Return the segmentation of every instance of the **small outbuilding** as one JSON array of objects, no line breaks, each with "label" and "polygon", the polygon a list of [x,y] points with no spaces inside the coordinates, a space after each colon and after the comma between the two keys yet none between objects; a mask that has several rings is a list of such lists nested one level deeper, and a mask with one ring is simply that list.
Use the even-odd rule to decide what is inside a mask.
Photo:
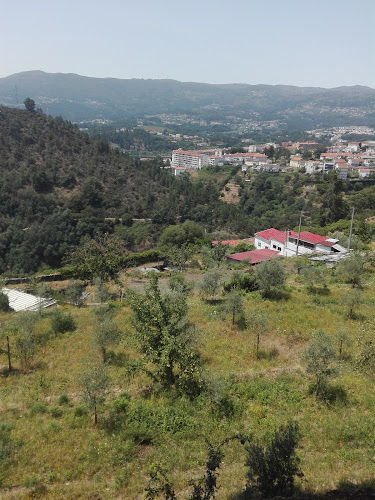
[{"label": "small outbuilding", "polygon": [[267,249],[260,249],[256,250],[227,255],[227,263],[240,263],[245,262],[251,265],[255,265],[262,262],[276,258],[280,256],[278,251]]}]

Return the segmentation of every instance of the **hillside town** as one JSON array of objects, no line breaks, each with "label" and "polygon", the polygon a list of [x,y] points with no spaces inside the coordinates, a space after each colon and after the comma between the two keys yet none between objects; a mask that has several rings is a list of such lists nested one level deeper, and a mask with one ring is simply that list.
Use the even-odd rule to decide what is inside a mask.
[{"label": "hillside town", "polygon": [[[361,142],[340,141],[324,149],[317,158],[315,153],[322,149],[321,144],[312,141],[306,142],[284,142],[280,144],[270,143],[246,146],[247,151],[232,153],[225,149],[211,149],[186,151],[180,148],[173,150],[170,165],[176,176],[190,170],[196,170],[209,166],[240,165],[244,174],[249,170],[277,173],[295,169],[303,169],[306,174],[326,173],[332,171],[336,171],[340,179],[344,180],[351,177],[366,179],[375,174],[375,141],[369,140]],[[286,153],[279,162],[273,162],[273,152],[278,148],[282,148]]]}]

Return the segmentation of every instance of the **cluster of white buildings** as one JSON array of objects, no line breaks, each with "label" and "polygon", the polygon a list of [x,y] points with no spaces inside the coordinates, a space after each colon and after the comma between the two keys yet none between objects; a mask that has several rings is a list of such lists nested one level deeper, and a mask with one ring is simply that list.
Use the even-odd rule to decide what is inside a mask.
[{"label": "cluster of white buildings", "polygon": [[349,174],[355,175],[361,178],[366,178],[370,177],[371,173],[375,171],[375,141],[368,141],[365,143],[348,143],[348,145],[336,145],[328,148],[327,152],[321,154],[319,161],[313,160],[305,160],[299,155],[292,156],[290,159],[290,166],[296,168],[304,167],[307,174],[313,174],[319,172],[327,172],[335,170],[338,172],[338,177],[346,180]]},{"label": "cluster of white buildings", "polygon": [[251,151],[244,153],[225,153],[221,150],[208,150],[186,151],[180,148],[172,152],[171,168],[175,169],[175,175],[179,175],[187,170],[193,169],[196,170],[210,165],[214,166],[228,164],[236,165],[257,166],[270,164],[272,163],[265,154]]}]

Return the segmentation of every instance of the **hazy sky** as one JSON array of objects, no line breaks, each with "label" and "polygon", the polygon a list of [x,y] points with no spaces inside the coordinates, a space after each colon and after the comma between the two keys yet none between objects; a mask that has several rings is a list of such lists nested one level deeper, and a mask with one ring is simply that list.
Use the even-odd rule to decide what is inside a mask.
[{"label": "hazy sky", "polygon": [[329,87],[360,84],[375,87],[375,0],[215,0],[17,0],[0,0],[0,77],[27,70],[42,70],[48,72],[76,73],[84,76],[130,78],[169,78],[178,80],[215,83],[284,84]]}]

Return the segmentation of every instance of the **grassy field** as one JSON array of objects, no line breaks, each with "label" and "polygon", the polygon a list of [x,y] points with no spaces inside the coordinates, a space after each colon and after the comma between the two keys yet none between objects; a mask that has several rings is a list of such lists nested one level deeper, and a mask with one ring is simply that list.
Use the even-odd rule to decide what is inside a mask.
[{"label": "grassy field", "polygon": [[[196,327],[197,342],[204,362],[204,373],[211,389],[194,400],[156,390],[144,374],[129,378],[119,356],[105,367],[111,380],[105,404],[99,407],[98,426],[94,426],[92,411],[83,405],[80,379],[87,366],[102,359],[93,342],[94,311],[89,307],[62,306],[62,310],[71,312],[77,324],[76,331],[57,335],[51,334],[50,311],[43,313],[38,320],[38,333],[47,339],[36,355],[31,370],[22,370],[18,360],[14,359],[14,372],[6,373],[6,355],[0,355],[0,424],[7,428],[11,441],[11,458],[0,463],[1,499],[45,498],[142,499],[148,482],[148,469],[155,461],[162,464],[179,498],[187,498],[189,492],[188,481],[202,476],[207,453],[206,439],[215,444],[236,433],[251,433],[256,439],[268,436],[279,426],[291,420],[298,422],[303,435],[299,450],[304,477],[297,482],[302,491],[323,492],[347,483],[363,484],[371,480],[374,474],[375,442],[375,393],[373,376],[356,370],[356,359],[361,347],[361,337],[374,335],[375,276],[373,268],[368,267],[360,306],[355,319],[348,320],[344,297],[350,292],[349,286],[330,278],[329,295],[313,295],[308,293],[290,263],[284,298],[278,301],[264,300],[258,291],[245,295],[245,311],[248,316],[261,311],[267,319],[267,327],[260,337],[260,357],[256,358],[256,337],[250,329],[238,329],[225,309],[225,297],[219,294],[215,301],[204,300],[195,290],[189,298],[189,318]],[[318,400],[308,391],[312,381],[306,374],[301,356],[316,330],[325,330],[339,347],[337,332],[344,330],[352,341],[345,344],[339,374],[331,383],[341,397],[328,404]],[[224,459],[219,475],[219,499],[238,498],[245,485],[244,449],[234,441],[224,447]],[[128,360],[137,358],[131,319],[132,314],[126,303],[118,303],[116,319],[123,333],[121,344],[114,350]],[[126,425],[113,423],[113,408],[124,400],[122,393],[130,395],[124,414]],[[6,327],[15,320],[16,313],[1,313],[1,346],[5,347]],[[222,404],[224,394],[230,403],[228,407]],[[198,274],[193,276],[195,282],[204,276]],[[132,277],[127,277],[127,285],[132,286]]]}]

